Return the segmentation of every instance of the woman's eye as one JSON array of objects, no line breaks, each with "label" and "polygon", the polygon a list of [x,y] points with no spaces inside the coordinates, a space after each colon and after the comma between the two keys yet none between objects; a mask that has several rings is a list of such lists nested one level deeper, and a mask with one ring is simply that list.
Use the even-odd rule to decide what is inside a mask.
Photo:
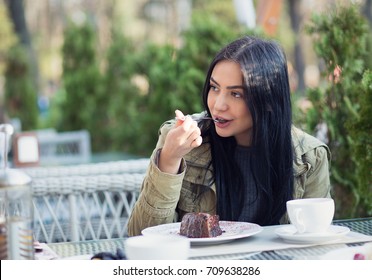
[{"label": "woman's eye", "polygon": [[218,88],[216,86],[212,85],[210,85],[210,90],[214,91],[218,91]]},{"label": "woman's eye", "polygon": [[243,96],[242,93],[237,92],[233,92],[231,93],[233,97],[240,98]]}]

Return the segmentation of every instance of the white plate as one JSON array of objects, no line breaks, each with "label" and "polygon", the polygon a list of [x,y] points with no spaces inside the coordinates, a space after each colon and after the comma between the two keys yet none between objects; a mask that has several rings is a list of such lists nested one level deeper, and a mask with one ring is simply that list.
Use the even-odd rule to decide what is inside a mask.
[{"label": "white plate", "polygon": [[372,250],[372,243],[367,244],[369,245],[359,246],[349,247],[333,250],[327,253],[322,256],[321,257],[322,260],[353,260],[355,255],[356,254],[361,254],[366,255],[368,254],[368,250]]},{"label": "white plate", "polygon": [[[248,237],[256,234],[262,231],[263,229],[262,227],[256,224],[244,222],[220,221],[220,226],[223,232],[221,236],[206,238],[189,238],[191,245],[211,245],[223,243],[231,241],[242,238]],[[180,225],[182,223],[171,223],[169,224],[164,224],[152,227],[147,228],[141,231],[143,235],[157,234],[172,235],[179,235]]]},{"label": "white plate", "polygon": [[322,233],[306,233],[298,234],[296,228],[292,225],[285,225],[275,230],[276,234],[283,239],[288,242],[295,243],[320,243],[338,239],[347,234],[351,230],[347,227],[341,226],[331,225],[327,231]]}]

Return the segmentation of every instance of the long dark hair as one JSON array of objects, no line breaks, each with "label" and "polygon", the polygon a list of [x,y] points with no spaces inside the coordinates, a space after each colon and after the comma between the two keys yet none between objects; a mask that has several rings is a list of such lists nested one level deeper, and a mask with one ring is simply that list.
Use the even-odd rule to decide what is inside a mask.
[{"label": "long dark hair", "polygon": [[[206,111],[210,115],[207,100],[212,72],[216,64],[223,60],[230,60],[236,62],[240,65],[244,82],[244,99],[251,113],[253,121],[251,151],[251,163],[253,178],[259,191],[264,194],[265,212],[260,215],[262,219],[258,222],[263,225],[278,224],[280,219],[286,210],[286,201],[292,198],[293,184],[293,160],[291,132],[291,109],[290,92],[286,57],[281,47],[273,41],[246,36],[231,43],[222,49],[213,60],[208,70],[203,92],[203,101]],[[214,125],[210,125],[207,130],[202,131],[203,136],[208,136],[211,142],[212,162],[217,192],[217,212],[223,220],[237,220],[237,213],[233,213],[234,205],[238,204],[242,208],[244,195],[242,174],[237,167],[234,158],[234,152],[237,144],[234,137],[220,137],[216,132]],[[237,197],[242,199],[236,201]]]}]

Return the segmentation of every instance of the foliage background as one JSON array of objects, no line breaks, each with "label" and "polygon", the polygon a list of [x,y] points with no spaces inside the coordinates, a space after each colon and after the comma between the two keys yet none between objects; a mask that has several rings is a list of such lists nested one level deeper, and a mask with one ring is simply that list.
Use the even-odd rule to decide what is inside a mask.
[{"label": "foliage background", "polygon": [[368,24],[364,18],[360,16],[356,6],[338,6],[328,13],[314,15],[311,22],[307,27],[307,31],[314,36],[314,47],[317,54],[324,63],[323,75],[329,82],[322,87],[308,89],[308,97],[314,106],[308,111],[307,120],[310,131],[316,131],[316,127],[321,123],[326,123],[328,143],[332,153],[331,177],[335,194],[337,194],[336,208],[341,216],[349,215],[354,216],[372,215],[371,185],[372,171],[371,166],[372,140],[371,136],[372,131],[370,123],[372,119],[371,111],[366,111],[371,107],[370,98],[371,79],[370,72],[366,70],[365,63],[367,56],[367,44],[369,28]]}]

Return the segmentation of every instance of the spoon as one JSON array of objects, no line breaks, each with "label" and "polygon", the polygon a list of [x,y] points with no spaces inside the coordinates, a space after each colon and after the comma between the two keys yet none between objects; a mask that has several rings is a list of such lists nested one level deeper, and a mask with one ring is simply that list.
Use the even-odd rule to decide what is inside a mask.
[{"label": "spoon", "polygon": [[[212,117],[202,116],[198,116],[188,115],[186,116],[190,116],[192,120],[199,122],[203,120],[210,120],[215,122],[219,122],[219,120],[211,118]],[[179,120],[181,120],[177,117],[174,119]]]}]

